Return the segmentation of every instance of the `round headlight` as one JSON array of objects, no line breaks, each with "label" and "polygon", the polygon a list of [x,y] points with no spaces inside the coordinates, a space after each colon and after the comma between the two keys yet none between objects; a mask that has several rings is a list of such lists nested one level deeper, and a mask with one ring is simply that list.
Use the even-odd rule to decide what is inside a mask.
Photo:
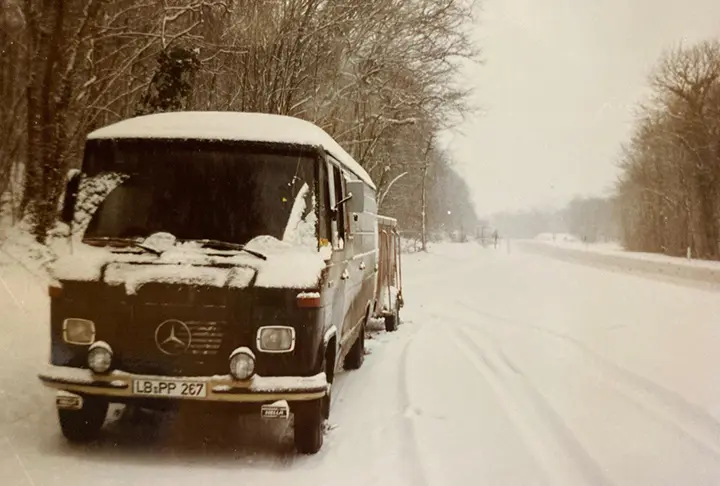
[{"label": "round headlight", "polygon": [[249,348],[238,348],[230,355],[230,373],[235,379],[242,380],[248,379],[254,373],[255,363],[255,356]]},{"label": "round headlight", "polygon": [[88,359],[87,357],[88,366],[94,373],[105,373],[111,368],[113,351],[107,343],[100,341],[93,344],[88,351]]}]

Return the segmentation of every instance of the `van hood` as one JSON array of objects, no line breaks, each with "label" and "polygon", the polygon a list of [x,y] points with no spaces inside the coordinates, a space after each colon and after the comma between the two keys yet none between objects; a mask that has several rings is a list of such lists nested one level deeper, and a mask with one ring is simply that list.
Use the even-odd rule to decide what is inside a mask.
[{"label": "van hood", "polygon": [[269,236],[259,236],[250,241],[245,248],[262,253],[267,259],[262,259],[243,251],[231,251],[207,249],[191,242],[178,244],[159,255],[135,249],[100,247],[74,242],[72,253],[58,258],[52,268],[53,277],[60,281],[91,281],[104,282],[112,286],[124,285],[126,292],[132,295],[144,284],[153,282],[231,288],[245,288],[251,286],[269,288],[288,288],[307,289],[316,288],[326,263],[322,254],[305,247],[290,244]]}]

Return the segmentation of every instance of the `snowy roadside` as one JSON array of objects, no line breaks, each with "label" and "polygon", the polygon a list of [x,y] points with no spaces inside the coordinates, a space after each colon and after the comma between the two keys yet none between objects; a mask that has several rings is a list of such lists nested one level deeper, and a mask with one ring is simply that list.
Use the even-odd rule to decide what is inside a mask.
[{"label": "snowy roadside", "polygon": [[40,284],[45,285],[50,279],[48,271],[50,264],[55,260],[55,254],[52,248],[57,246],[61,242],[57,241],[48,246],[37,243],[28,231],[22,225],[9,228],[0,234],[0,251],[6,262],[11,262],[21,268],[31,276],[33,280]]},{"label": "snowy roadside", "polygon": [[58,433],[51,393],[36,383],[36,368],[47,360],[47,293],[16,263],[0,252],[0,272],[10,291],[0,288],[1,362],[0,405],[0,469],[4,484],[41,486],[55,484],[127,486],[150,483],[176,486],[211,481],[215,485],[236,484],[238,479],[265,484],[328,485],[341,478],[344,484],[435,486],[474,483],[540,485],[633,485],[716,484],[720,473],[720,389],[715,385],[720,331],[714,320],[720,309],[717,294],[563,261],[502,246],[496,250],[473,244],[435,244],[426,252],[404,256],[406,306],[402,311],[403,323],[396,333],[384,333],[382,320],[373,320],[366,346],[367,359],[361,370],[339,373],[333,386],[333,407],[324,450],[311,458],[294,453],[288,424],[266,424],[258,417],[201,416],[184,414],[189,421],[168,415],[156,424],[117,419],[100,441],[87,446],[68,446]]},{"label": "snowy roadside", "polygon": [[571,241],[559,241],[517,240],[522,244],[540,244],[561,249],[582,252],[616,256],[636,260],[640,260],[684,266],[716,269],[720,270],[720,261],[715,261],[672,256],[657,253],[635,252],[627,251],[618,243],[614,242],[585,244],[581,242]]},{"label": "snowy roadside", "polygon": [[532,240],[518,240],[517,244],[522,250],[578,263],[674,281],[680,283],[698,285],[705,287],[720,284],[720,262],[715,261],[697,260],[656,254],[629,252],[623,250],[615,245],[588,245],[572,242],[551,242]]},{"label": "snowy roadside", "polygon": [[[392,450],[400,450],[404,423],[396,421],[402,411],[395,409],[394,395],[403,350],[413,329],[413,325],[403,326],[395,333],[385,333],[383,320],[373,320],[366,346],[367,358],[362,370],[337,375],[333,396],[333,414],[324,449],[314,457],[297,456],[292,447],[292,436],[286,423],[267,424],[258,417],[242,417],[230,422],[224,415],[166,417],[154,428],[145,423],[128,423],[119,415],[113,415],[107,424],[108,432],[101,442],[85,447],[70,446],[63,441],[58,430],[52,392],[40,385],[36,376],[48,360],[48,308],[46,264],[53,258],[51,252],[35,246],[30,237],[18,232],[9,239],[5,239],[0,255],[0,421],[0,483],[22,485],[77,484],[108,484],[119,485],[146,484],[147,474],[160,479],[155,484],[194,484],[211,476],[215,484],[233,484],[241,473],[246,480],[269,484],[331,484],[339,470],[351,471],[347,484],[365,484],[383,479],[397,485],[420,484],[411,479],[415,467],[411,457],[389,457],[383,450],[390,442]],[[372,472],[365,464],[374,465],[380,472]]]}]

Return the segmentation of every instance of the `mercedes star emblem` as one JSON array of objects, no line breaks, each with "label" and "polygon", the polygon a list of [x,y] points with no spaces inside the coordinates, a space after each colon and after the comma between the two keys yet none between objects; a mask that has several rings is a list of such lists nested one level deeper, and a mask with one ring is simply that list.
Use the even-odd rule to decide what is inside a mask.
[{"label": "mercedes star emblem", "polygon": [[187,350],[191,343],[191,333],[189,327],[183,322],[175,319],[165,321],[158,326],[155,332],[155,341],[159,350],[165,354],[170,355],[177,355],[181,354]]}]

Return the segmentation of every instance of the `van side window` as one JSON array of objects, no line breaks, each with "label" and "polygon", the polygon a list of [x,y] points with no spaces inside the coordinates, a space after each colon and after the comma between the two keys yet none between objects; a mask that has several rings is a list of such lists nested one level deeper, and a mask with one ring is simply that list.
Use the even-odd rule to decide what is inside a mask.
[{"label": "van side window", "polygon": [[[333,166],[334,183],[335,191],[335,203],[336,205],[346,197],[346,188],[345,179],[339,167]],[[339,241],[342,241],[341,248],[344,247],[346,236],[345,232],[346,224],[346,217],[345,203],[339,207],[336,213],[338,237]]]},{"label": "van side window", "polygon": [[328,175],[328,165],[326,161],[322,160],[318,165],[319,169],[318,179],[319,202],[318,207],[318,218],[319,224],[318,229],[319,231],[318,236],[320,241],[326,241],[332,243],[332,215],[330,211],[331,207],[331,202],[330,181]]},{"label": "van side window", "polygon": [[335,190],[334,167],[330,161],[326,161],[328,201],[327,217],[329,222],[330,232],[330,241],[332,248],[338,248],[338,243],[337,218],[333,211],[336,199]]},{"label": "van side window", "polygon": [[343,207],[338,207],[337,213],[331,210],[343,199],[345,191],[344,183],[341,171],[338,167],[328,161],[327,165],[329,178],[328,183],[330,202],[330,209],[329,213],[332,217],[331,230],[332,242],[333,248],[343,249],[345,241],[345,211]]}]

